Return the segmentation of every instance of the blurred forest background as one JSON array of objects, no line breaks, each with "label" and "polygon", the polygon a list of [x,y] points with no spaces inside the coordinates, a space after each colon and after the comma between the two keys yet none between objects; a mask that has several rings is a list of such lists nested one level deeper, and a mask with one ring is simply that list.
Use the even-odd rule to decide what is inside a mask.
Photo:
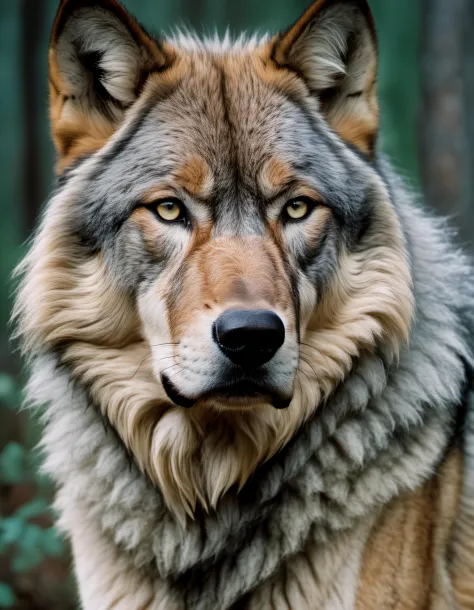
[{"label": "blurred forest background", "polygon": [[[54,152],[49,138],[47,112],[47,59],[48,35],[59,0],[0,0],[0,287],[0,488],[0,608],[66,610],[76,607],[66,546],[53,528],[53,515],[48,507],[51,496],[50,485],[38,473],[39,458],[33,448],[38,438],[38,427],[26,413],[19,412],[23,378],[18,355],[10,343],[8,321],[11,309],[13,286],[11,272],[22,255],[41,208],[52,187]],[[472,249],[474,241],[474,124],[474,0],[370,0],[379,33],[380,53],[379,91],[382,109],[382,147],[408,182],[425,194],[428,205],[451,216],[460,229],[460,240]],[[274,31],[290,25],[309,4],[309,0],[123,0],[126,7],[152,31],[169,31],[175,25],[188,25],[205,32],[251,30]]]}]

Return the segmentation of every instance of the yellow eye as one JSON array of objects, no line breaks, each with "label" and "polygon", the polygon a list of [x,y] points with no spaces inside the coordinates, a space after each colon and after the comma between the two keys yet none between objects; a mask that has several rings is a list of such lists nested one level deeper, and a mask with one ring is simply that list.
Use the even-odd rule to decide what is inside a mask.
[{"label": "yellow eye", "polygon": [[301,199],[295,199],[295,200],[288,202],[285,208],[285,211],[288,217],[293,220],[297,220],[302,219],[306,217],[310,211],[310,206],[305,200]]},{"label": "yellow eye", "polygon": [[183,216],[183,206],[180,202],[172,200],[164,201],[158,204],[156,208],[156,211],[160,218],[166,221],[170,222],[178,220]]}]

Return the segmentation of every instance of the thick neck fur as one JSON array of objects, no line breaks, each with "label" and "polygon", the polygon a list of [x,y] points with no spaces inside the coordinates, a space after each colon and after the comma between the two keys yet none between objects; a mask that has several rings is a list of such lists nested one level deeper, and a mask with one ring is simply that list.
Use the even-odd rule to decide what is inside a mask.
[{"label": "thick neck fur", "polygon": [[291,557],[312,541],[329,545],[338,531],[348,531],[404,490],[414,489],[430,476],[450,442],[465,381],[465,368],[472,360],[466,337],[473,320],[463,317],[472,299],[467,281],[471,269],[446,238],[446,229],[416,209],[388,169],[383,167],[410,252],[416,309],[410,340],[394,362],[391,349],[362,354],[344,381],[285,447],[255,472],[238,495],[233,487],[217,505],[216,512],[197,514],[195,520],[177,518],[167,507],[159,490],[134,465],[117,436],[102,425],[103,416],[95,407],[88,408],[91,396],[81,387],[72,388],[68,374],[58,370],[53,356],[37,358],[29,390],[34,403],[47,403],[44,445],[47,456],[46,467],[60,487],[57,503],[64,515],[73,504],[81,505],[100,528],[125,553],[136,568],[155,571],[168,582],[172,594],[196,610],[228,608],[248,592],[273,577],[286,558]]},{"label": "thick neck fur", "polygon": [[[258,467],[286,445],[347,377],[357,359],[377,352],[377,345],[384,344],[384,362],[387,367],[396,359],[400,345],[408,341],[414,308],[411,273],[401,225],[390,203],[386,187],[378,176],[372,183],[377,203],[370,228],[356,252],[342,251],[337,272],[325,290],[315,311],[306,312],[294,398],[288,410],[277,411],[267,405],[240,413],[229,413],[198,407],[187,411],[171,405],[153,373],[150,346],[143,338],[132,300],[117,288],[103,258],[99,255],[85,261],[74,251],[67,228],[67,206],[87,184],[87,176],[94,168],[95,159],[85,163],[66,189],[53,199],[38,237],[24,264],[27,273],[19,296],[17,313],[26,348],[34,353],[44,352],[43,344],[62,344],[60,364],[67,366],[71,380],[88,390],[88,400],[97,406],[115,430],[141,470],[160,488],[167,506],[182,520],[199,509],[215,509],[220,499],[233,487],[241,488]],[[304,310],[305,292],[314,292],[314,286],[303,285],[301,302]],[[39,300],[39,307],[30,306]]]}]

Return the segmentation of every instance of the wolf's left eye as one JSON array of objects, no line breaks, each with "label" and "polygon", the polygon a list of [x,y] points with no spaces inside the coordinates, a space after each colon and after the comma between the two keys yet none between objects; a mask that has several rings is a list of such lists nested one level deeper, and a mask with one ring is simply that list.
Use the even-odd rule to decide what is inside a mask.
[{"label": "wolf's left eye", "polygon": [[178,200],[171,199],[163,201],[157,203],[155,209],[158,216],[163,220],[168,222],[172,222],[180,220],[184,218],[185,214],[184,205]]},{"label": "wolf's left eye", "polygon": [[288,220],[301,220],[307,217],[310,213],[314,206],[314,202],[307,198],[295,198],[287,203],[284,209],[284,214]]}]

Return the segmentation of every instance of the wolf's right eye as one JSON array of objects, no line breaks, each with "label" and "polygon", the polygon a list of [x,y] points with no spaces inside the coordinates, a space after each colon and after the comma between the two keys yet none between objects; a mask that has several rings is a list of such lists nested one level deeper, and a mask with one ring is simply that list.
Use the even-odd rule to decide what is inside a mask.
[{"label": "wolf's right eye", "polygon": [[185,216],[185,209],[183,204],[179,200],[171,199],[158,202],[155,206],[155,210],[159,218],[167,222],[174,222],[183,219]]},{"label": "wolf's right eye", "polygon": [[284,208],[284,219],[291,221],[295,221],[302,220],[308,217],[311,212],[314,208],[317,203],[308,197],[304,196],[300,196],[289,201]]}]

